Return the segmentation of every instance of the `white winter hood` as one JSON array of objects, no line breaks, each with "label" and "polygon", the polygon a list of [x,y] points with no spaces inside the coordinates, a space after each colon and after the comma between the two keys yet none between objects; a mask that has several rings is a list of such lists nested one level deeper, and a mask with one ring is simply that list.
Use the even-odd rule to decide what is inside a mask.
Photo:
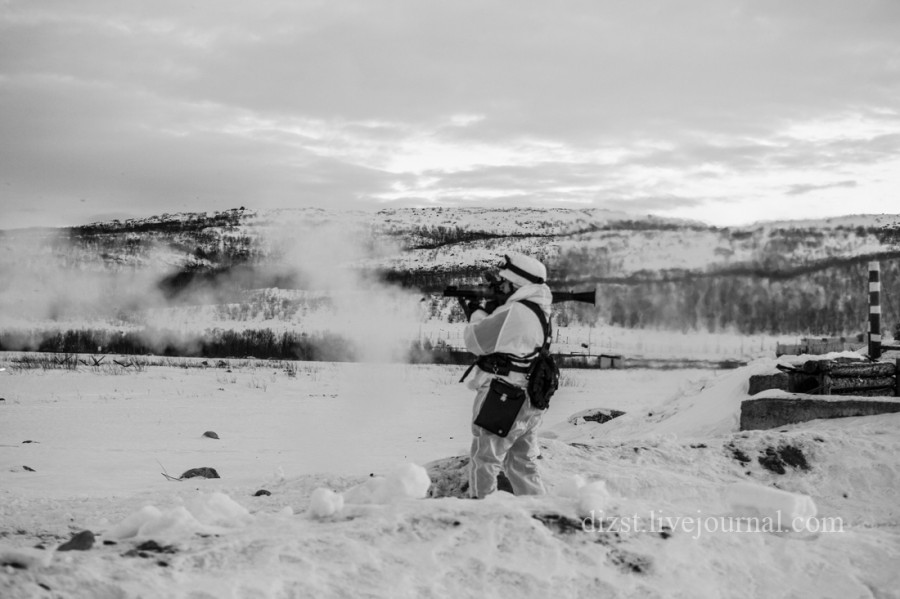
[{"label": "white winter hood", "polygon": [[530,301],[543,307],[545,312],[549,313],[549,309],[552,302],[552,293],[549,287],[545,284],[529,284],[518,289],[510,296],[506,303],[509,304],[512,302],[524,300]]},{"label": "white winter hood", "polygon": [[486,355],[494,353],[504,353],[522,356],[533,353],[535,349],[541,347],[544,341],[544,333],[532,310],[518,302],[527,300],[540,306],[548,317],[553,294],[545,284],[531,284],[517,289],[504,304],[492,313],[480,320],[471,322],[464,331],[464,339],[467,349],[477,355]]}]

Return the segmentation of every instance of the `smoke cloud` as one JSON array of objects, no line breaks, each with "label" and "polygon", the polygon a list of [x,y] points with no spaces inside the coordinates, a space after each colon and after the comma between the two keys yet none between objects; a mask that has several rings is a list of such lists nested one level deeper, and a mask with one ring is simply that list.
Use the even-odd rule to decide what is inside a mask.
[{"label": "smoke cloud", "polygon": [[[301,335],[327,335],[344,339],[358,360],[372,362],[404,360],[423,320],[421,296],[377,280],[376,260],[399,253],[399,246],[373,234],[365,223],[335,221],[261,227],[246,231],[258,258],[224,268],[170,243],[164,243],[144,234],[121,246],[123,235],[116,241],[74,239],[67,230],[0,232],[0,331],[25,328],[52,329],[107,328],[142,331],[143,341],[156,352],[172,346],[189,353],[197,350],[197,337],[209,329],[269,328],[278,333],[291,332]],[[280,294],[302,304],[300,309],[247,318],[246,302],[260,295],[260,289],[273,298]],[[318,300],[303,304],[304,296]],[[243,314],[243,318],[229,318],[229,314]]]},{"label": "smoke cloud", "polygon": [[279,234],[284,248],[284,264],[292,275],[306,283],[310,289],[325,292],[331,298],[330,309],[319,312],[303,324],[311,330],[322,330],[337,334],[351,340],[361,360],[371,362],[396,361],[405,358],[411,340],[415,338],[421,319],[421,297],[398,287],[385,284],[379,281],[372,267],[377,259],[396,254],[400,251],[399,246],[372,236],[367,229],[360,227],[347,227],[339,223],[330,223],[319,227],[299,231],[281,230]]},{"label": "smoke cloud", "polygon": [[139,313],[147,309],[164,305],[164,299],[156,288],[156,282],[172,267],[166,265],[164,249],[149,245],[140,257],[109,251],[94,252],[92,248],[76,244],[64,230],[47,230],[40,233],[13,232],[0,238],[0,327],[39,326],[54,323],[61,326],[84,326],[99,323],[126,325]]}]

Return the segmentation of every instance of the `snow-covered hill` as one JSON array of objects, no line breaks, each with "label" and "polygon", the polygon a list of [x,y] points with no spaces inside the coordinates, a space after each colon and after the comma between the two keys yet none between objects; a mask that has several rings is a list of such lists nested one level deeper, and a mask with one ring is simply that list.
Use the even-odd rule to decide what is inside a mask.
[{"label": "snow-covered hill", "polygon": [[[32,326],[64,328],[77,321],[115,327],[148,325],[162,310],[173,323],[194,317],[193,308],[204,305],[218,316],[240,314],[239,323],[220,318],[203,326],[244,328],[248,319],[276,328],[302,326],[299,317],[322,305],[323,296],[347,298],[364,293],[387,305],[401,294],[439,294],[446,285],[475,282],[507,252],[518,251],[538,256],[548,264],[552,286],[564,289],[601,289],[597,307],[569,303],[556,306],[560,325],[610,326],[690,331],[853,336],[861,331],[867,308],[867,261],[882,260],[885,298],[900,294],[900,216],[879,215],[723,229],[690,222],[598,210],[546,209],[542,210],[433,208],[342,212],[312,209],[258,212],[242,209],[210,214],[169,214],[147,219],[100,223],[72,229],[0,231],[0,331]],[[452,300],[434,303],[424,318],[454,318]],[[888,328],[900,320],[895,303],[886,303],[884,322]],[[421,313],[407,319],[413,328],[423,325]]]},{"label": "snow-covered hill", "polygon": [[[160,260],[157,250],[162,245],[175,253],[170,261],[181,266],[221,266],[243,261],[282,260],[295,249],[298,238],[332,236],[339,245],[349,244],[362,252],[343,257],[356,266],[410,272],[424,271],[461,272],[496,262],[498,251],[515,250],[540,255],[559,267],[558,279],[625,277],[639,272],[678,271],[706,272],[740,266],[793,266],[837,258],[849,258],[900,249],[900,215],[864,215],[820,220],[772,222],[737,228],[715,228],[695,222],[595,209],[408,208],[373,211],[331,211],[315,208],[284,209],[261,212],[243,209],[222,212],[166,214],[151,218],[99,223],[71,229],[32,229],[0,231],[4,251],[11,255],[30,254],[43,247],[43,256],[67,257],[68,263],[134,263],[135,259]],[[576,257],[587,258],[591,267],[603,267],[591,272],[579,270]]]}]

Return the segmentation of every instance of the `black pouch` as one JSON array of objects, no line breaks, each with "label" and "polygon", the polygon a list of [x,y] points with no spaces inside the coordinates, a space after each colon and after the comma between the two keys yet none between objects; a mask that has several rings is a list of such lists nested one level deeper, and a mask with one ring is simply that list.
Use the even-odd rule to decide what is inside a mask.
[{"label": "black pouch", "polygon": [[508,375],[511,370],[511,366],[509,358],[507,356],[500,354],[492,354],[481,357],[476,361],[476,365],[484,371],[497,375],[504,376]]},{"label": "black pouch", "polygon": [[501,379],[493,379],[488,392],[473,423],[484,429],[501,437],[506,437],[513,426],[521,408],[526,399],[526,391]]}]

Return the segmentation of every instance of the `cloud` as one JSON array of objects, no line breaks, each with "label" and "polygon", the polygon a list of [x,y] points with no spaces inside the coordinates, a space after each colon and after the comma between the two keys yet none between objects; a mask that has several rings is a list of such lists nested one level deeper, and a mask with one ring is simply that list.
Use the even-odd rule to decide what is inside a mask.
[{"label": "cloud", "polygon": [[170,211],[203,210],[247,204],[265,205],[269,198],[288,199],[297,204],[314,204],[326,197],[338,202],[353,200],[387,187],[392,179],[385,173],[307,149],[295,134],[281,138],[233,129],[243,116],[225,107],[169,103],[151,94],[77,81],[60,82],[52,78],[34,77],[10,87],[30,90],[0,99],[0,110],[8,114],[29,114],[33,117],[5,122],[2,137],[20,142],[0,144],[0,175],[8,193],[26,195],[38,184],[41,200],[67,207],[80,198],[88,210],[95,212],[128,211],[145,215]]},{"label": "cloud", "polygon": [[[467,196],[491,203],[520,193],[527,202],[592,201],[610,189],[631,187],[620,197],[647,197],[647,180],[657,180],[677,196],[714,197],[698,183],[715,178],[752,201],[755,186],[739,189],[744,173],[785,173],[797,181],[802,170],[839,167],[864,190],[871,160],[886,165],[896,158],[900,121],[898,62],[900,6],[892,0],[868,0],[864,9],[839,0],[796,1],[696,0],[675,4],[661,0],[640,3],[577,1],[564,5],[496,0],[435,3],[401,0],[378,3],[359,0],[338,3],[222,0],[212,11],[196,4],[168,1],[143,4],[49,0],[41,3],[7,2],[0,19],[0,190],[10,211],[31,222],[33,206],[42,206],[45,219],[119,211],[124,204],[132,211],[227,208],[236,205],[339,205],[377,201],[428,201]],[[824,140],[806,123],[817,123],[834,133],[849,118],[873,130]]]},{"label": "cloud", "polygon": [[600,164],[577,162],[539,162],[535,164],[519,165],[492,165],[478,166],[464,170],[452,171],[430,170],[423,173],[420,178],[429,183],[423,187],[437,187],[454,190],[469,189],[482,189],[507,190],[534,192],[561,192],[567,189],[594,189],[605,186],[612,173],[613,167]]},{"label": "cloud", "polygon": [[842,188],[855,188],[859,184],[855,181],[849,180],[851,181],[841,181],[833,183],[819,184],[799,184],[793,185],[785,192],[789,195],[801,195],[816,191],[829,189]]},{"label": "cloud", "polygon": [[[676,195],[658,195],[660,196],[632,197],[628,199],[627,204],[628,209],[636,212],[659,213],[666,213],[682,209],[702,207],[707,203],[708,199],[702,198],[680,197]],[[616,209],[615,202],[608,202],[606,206],[611,209]]]}]

